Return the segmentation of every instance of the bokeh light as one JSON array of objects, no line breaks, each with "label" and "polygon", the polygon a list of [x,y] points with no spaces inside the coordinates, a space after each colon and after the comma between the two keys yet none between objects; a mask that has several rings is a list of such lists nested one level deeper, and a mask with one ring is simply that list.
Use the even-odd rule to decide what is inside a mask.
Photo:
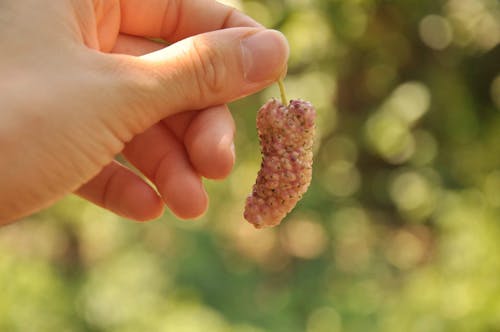
[{"label": "bokeh light", "polygon": [[487,51],[492,49],[500,43],[500,5],[498,1],[484,0],[448,0],[445,6],[445,10],[447,15],[451,21],[455,31],[455,41],[459,46],[475,48],[481,51]]},{"label": "bokeh light", "polygon": [[453,37],[453,34],[450,23],[445,18],[438,15],[429,15],[421,20],[419,27],[420,36],[423,42],[431,48],[438,50],[442,50],[448,47],[452,41]]}]

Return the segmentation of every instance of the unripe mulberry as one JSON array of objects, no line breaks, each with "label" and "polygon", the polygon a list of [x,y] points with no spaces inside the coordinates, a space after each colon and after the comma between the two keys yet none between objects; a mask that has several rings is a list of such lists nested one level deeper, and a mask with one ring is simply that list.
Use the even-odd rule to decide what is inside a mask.
[{"label": "unripe mulberry", "polygon": [[270,99],[259,111],[257,117],[257,126],[263,160],[252,193],[247,197],[244,217],[257,228],[277,226],[281,221],[293,208],[307,190],[312,177],[312,165],[313,155],[312,150],[315,127],[315,119],[316,113],[312,104],[302,100],[292,100],[287,107],[275,99]]}]

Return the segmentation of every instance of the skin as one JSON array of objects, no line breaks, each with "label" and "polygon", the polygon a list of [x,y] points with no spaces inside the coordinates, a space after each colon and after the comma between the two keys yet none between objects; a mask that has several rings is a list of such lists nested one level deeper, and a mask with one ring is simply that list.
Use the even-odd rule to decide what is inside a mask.
[{"label": "skin", "polygon": [[[201,178],[222,179],[228,176],[234,163],[234,123],[226,103],[256,92],[276,81],[286,70],[288,47],[285,38],[276,31],[267,30],[245,15],[214,1],[199,0],[4,0],[0,4],[0,124],[0,224],[9,223],[49,206],[66,195],[73,193],[122,216],[140,221],[154,219],[163,213],[165,204],[180,218],[194,218],[203,214],[207,207],[208,199]],[[122,154],[136,169],[137,173],[116,161],[117,154]],[[145,37],[161,38],[170,45],[154,42]],[[148,178],[155,188],[150,186],[142,177]]]}]

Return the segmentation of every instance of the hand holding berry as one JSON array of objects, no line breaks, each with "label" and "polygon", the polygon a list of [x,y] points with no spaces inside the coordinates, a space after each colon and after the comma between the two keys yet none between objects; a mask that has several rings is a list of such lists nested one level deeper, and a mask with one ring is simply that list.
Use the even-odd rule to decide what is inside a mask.
[{"label": "hand holding berry", "polygon": [[[0,223],[6,223],[46,207],[65,195],[75,191],[83,197],[128,218],[143,220],[155,218],[162,213],[164,201],[179,217],[192,218],[203,213],[207,205],[207,198],[200,177],[222,178],[228,175],[234,161],[232,151],[233,121],[225,103],[255,92],[275,82],[285,71],[288,49],[285,39],[276,31],[266,30],[246,16],[230,8],[210,0],[92,0],[3,0],[0,13],[0,111]],[[136,174],[113,159],[120,152],[155,185],[160,195]],[[166,39],[170,46],[152,41],[150,37]]]}]

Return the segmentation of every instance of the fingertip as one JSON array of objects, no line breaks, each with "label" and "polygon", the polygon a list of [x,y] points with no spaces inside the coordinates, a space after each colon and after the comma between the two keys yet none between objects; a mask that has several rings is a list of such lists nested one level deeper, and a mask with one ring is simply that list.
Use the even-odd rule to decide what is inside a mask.
[{"label": "fingertip", "polygon": [[[235,162],[234,145],[232,135],[228,135],[224,136],[219,139],[213,137],[207,138],[208,135],[199,135],[194,141],[189,144],[190,157],[193,164],[196,168],[206,179],[219,180],[226,178],[232,170]],[[207,144],[207,140],[212,140],[214,144]]]},{"label": "fingertip", "polygon": [[168,207],[178,218],[186,220],[189,219],[195,219],[203,215],[206,211],[208,207],[208,195],[203,186],[201,179],[193,174],[193,175],[186,174],[181,177],[174,177],[164,184],[163,194],[163,198]]},{"label": "fingertip", "polygon": [[232,170],[235,162],[234,143],[234,134],[235,128],[234,121],[227,107],[224,105],[201,111],[192,121],[187,131],[184,139],[191,163],[202,176],[209,179],[222,179],[228,176]]},{"label": "fingertip", "polygon": [[244,75],[246,80],[250,82],[261,82],[279,79],[281,75],[285,72],[290,51],[288,42],[286,38],[280,31],[269,29],[262,29],[248,36],[241,41]]},{"label": "fingertip", "polygon": [[203,159],[208,160],[211,158],[217,161],[213,164],[207,165],[206,174],[207,172],[207,178],[215,180],[221,180],[227,177],[231,172],[234,166],[235,160],[234,144],[233,139],[233,135],[223,137],[218,145],[214,150],[213,155],[206,155]]},{"label": "fingertip", "polygon": [[156,219],[163,214],[165,205],[161,199],[151,187],[142,181],[137,180],[129,184],[128,188],[122,194],[120,209],[121,215],[139,222],[144,222]]}]

